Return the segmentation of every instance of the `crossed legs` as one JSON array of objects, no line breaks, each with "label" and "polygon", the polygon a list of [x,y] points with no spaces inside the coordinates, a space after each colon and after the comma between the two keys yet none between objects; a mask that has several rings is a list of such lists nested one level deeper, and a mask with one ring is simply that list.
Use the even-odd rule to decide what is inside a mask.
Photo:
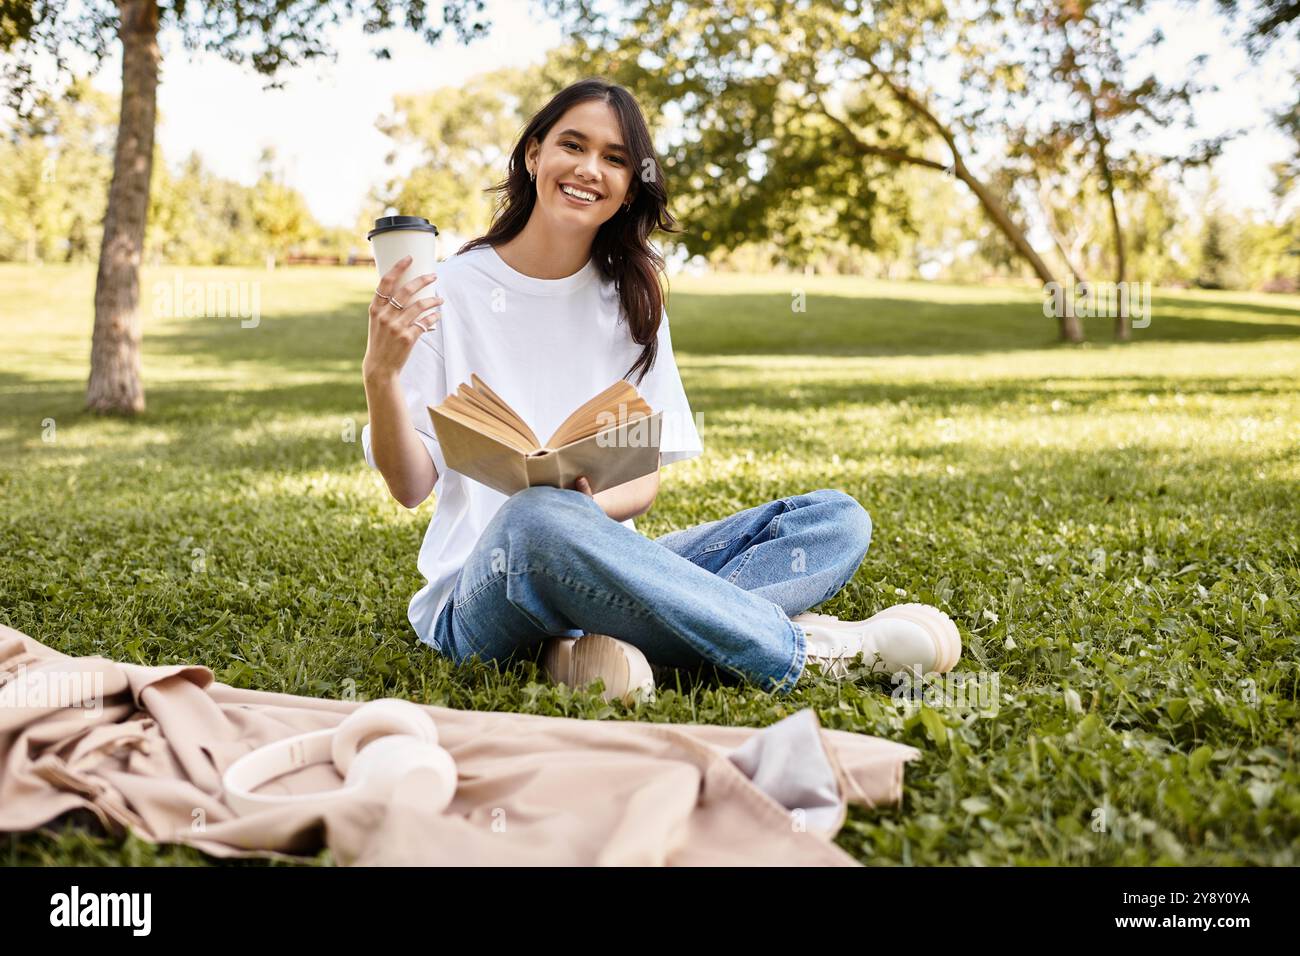
[{"label": "crossed legs", "polygon": [[789,618],[829,598],[850,580],[868,549],[872,524],[863,507],[840,491],[822,490],[777,500],[653,540],[609,518],[591,498],[576,491],[539,487],[516,493],[497,511],[465,564],[434,628],[437,649],[453,659],[503,659],[555,636],[605,633],[637,646],[655,664],[690,667],[706,661],[776,693],[791,690],[807,660],[804,633]]}]

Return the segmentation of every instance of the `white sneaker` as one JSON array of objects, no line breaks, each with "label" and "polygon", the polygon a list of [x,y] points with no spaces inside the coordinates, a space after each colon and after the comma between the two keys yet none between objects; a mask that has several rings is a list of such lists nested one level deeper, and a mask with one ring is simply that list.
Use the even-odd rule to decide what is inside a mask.
[{"label": "white sneaker", "polygon": [[603,634],[586,634],[579,638],[565,637],[550,638],[544,650],[541,661],[543,668],[553,682],[583,689],[594,680],[601,679],[604,685],[603,698],[607,701],[617,698],[629,705],[638,702],[649,703],[655,701],[655,684],[651,667],[641,650],[631,644]]},{"label": "white sneaker", "polygon": [[891,674],[905,670],[920,674],[946,672],[956,665],[961,655],[961,638],[955,623],[938,608],[921,604],[904,604],[888,608],[863,621],[842,621],[832,615],[805,613],[791,619],[803,629],[807,640],[807,660],[821,665],[832,676],[845,678],[850,664],[860,652],[873,671]]}]

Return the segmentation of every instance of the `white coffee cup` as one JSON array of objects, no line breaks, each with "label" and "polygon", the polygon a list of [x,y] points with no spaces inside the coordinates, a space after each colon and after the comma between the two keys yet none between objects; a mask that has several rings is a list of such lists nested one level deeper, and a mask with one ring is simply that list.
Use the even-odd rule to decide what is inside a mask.
[{"label": "white coffee cup", "polygon": [[[436,272],[437,228],[424,217],[397,215],[377,218],[374,228],[366,235],[372,247],[377,269],[381,278],[403,257],[410,255],[412,260],[393,286],[393,294],[403,285],[421,275]],[[432,284],[407,296],[410,301],[435,296]]]}]

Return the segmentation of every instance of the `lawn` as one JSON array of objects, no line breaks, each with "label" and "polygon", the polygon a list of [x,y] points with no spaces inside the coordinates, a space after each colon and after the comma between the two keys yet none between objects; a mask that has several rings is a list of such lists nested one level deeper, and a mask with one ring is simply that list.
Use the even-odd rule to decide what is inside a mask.
[{"label": "lawn", "polygon": [[[371,276],[367,270],[182,269],[183,281],[257,282],[261,318],[155,318],[151,307],[177,270],[145,270],[147,412],[139,421],[101,420],[82,413],[94,279],[93,268],[0,266],[0,620],[64,651],[152,664],[199,662],[236,686],[317,696],[402,697],[447,706],[587,717],[763,726],[810,705],[826,725],[907,742],[925,754],[908,769],[902,807],[852,813],[837,842],[865,864],[1297,864],[1300,860],[1297,505],[1300,501],[1300,297],[1156,291],[1150,326],[1116,347],[1097,321],[1092,346],[1060,347],[1035,291],[805,277],[675,278],[669,307],[675,346],[693,408],[703,414],[705,456],[665,469],[661,495],[639,527],[652,536],[791,493],[832,486],[853,493],[872,514],[876,536],[858,575],[822,610],[859,617],[904,600],[938,604],[959,622],[966,645],[959,669],[997,690],[990,705],[901,707],[884,676],[837,682],[809,674],[788,698],[682,671],[652,705],[631,709],[547,685],[531,662],[453,667],[413,639],[404,610],[421,582],[414,561],[434,503],[407,512],[363,463],[358,434],[367,414],[359,377]],[[199,852],[103,838],[68,826],[59,833],[0,838],[0,863],[206,863]]]}]

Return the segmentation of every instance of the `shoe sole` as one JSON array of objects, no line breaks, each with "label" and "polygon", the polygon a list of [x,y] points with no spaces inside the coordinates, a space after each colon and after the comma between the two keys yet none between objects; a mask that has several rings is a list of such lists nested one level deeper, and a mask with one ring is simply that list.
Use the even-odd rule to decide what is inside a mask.
[{"label": "shoe sole", "polygon": [[[908,603],[887,608],[867,619],[868,621],[896,617],[918,624],[928,633],[935,645],[935,665],[932,672],[944,673],[952,669],[960,659],[962,647],[960,633],[955,623],[946,613],[935,607],[918,603]],[[792,619],[797,623],[802,620],[822,624],[826,626],[859,627],[863,622],[841,620],[833,615],[811,612],[805,612]]]},{"label": "shoe sole", "polygon": [[643,653],[633,645],[604,634],[588,634],[578,638],[552,638],[545,648],[542,661],[544,669],[553,682],[583,689],[598,679],[604,683],[603,699],[609,701],[617,698],[628,704],[654,701],[654,678],[650,666]]}]

